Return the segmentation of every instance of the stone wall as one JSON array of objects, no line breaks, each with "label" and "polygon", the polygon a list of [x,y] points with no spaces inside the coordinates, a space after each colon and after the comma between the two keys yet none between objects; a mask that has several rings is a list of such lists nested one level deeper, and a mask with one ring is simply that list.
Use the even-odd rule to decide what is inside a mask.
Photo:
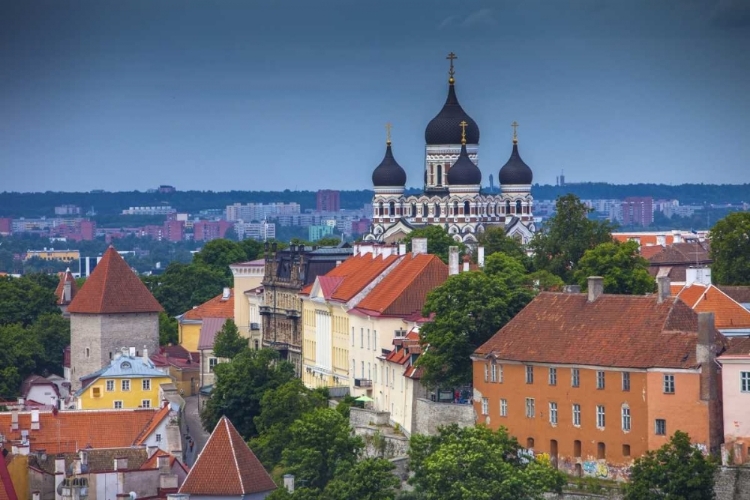
[{"label": "stone wall", "polygon": [[351,427],[356,429],[358,427],[374,425],[375,426],[381,426],[388,425],[389,419],[389,412],[375,411],[373,410],[350,407],[350,423]]},{"label": "stone wall", "polygon": [[473,426],[475,423],[476,416],[472,405],[464,405],[448,403],[438,403],[422,398],[418,398],[416,405],[416,422],[414,432],[415,434],[436,435],[439,427],[455,423],[462,427]]}]

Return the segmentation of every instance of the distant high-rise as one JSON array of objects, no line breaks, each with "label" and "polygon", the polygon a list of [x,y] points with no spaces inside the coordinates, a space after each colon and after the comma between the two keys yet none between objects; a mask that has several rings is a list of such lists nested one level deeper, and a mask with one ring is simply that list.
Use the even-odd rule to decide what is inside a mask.
[{"label": "distant high-rise", "polygon": [[650,225],[653,221],[653,199],[650,197],[628,197],[623,200],[622,205],[622,226],[641,226],[645,227]]},{"label": "distant high-rise", "polygon": [[336,212],[340,210],[340,192],[336,190],[318,190],[316,198],[317,211]]},{"label": "distant high-rise", "polygon": [[560,175],[556,177],[556,185],[560,187],[565,186],[565,181],[564,170],[563,172],[562,170]]}]

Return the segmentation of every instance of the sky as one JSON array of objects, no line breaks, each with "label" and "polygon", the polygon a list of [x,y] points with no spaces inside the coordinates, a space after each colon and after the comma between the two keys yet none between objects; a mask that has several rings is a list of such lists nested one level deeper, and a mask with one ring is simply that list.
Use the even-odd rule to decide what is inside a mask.
[{"label": "sky", "polygon": [[463,108],[480,126],[479,164],[485,186],[510,156],[513,121],[517,121],[520,153],[534,171],[534,183],[552,184],[563,170],[568,182],[653,183],[748,183],[750,172],[750,0],[264,0],[219,1],[181,0],[27,0],[0,2],[0,191],[146,190],[166,183],[183,190],[371,189],[371,174],[384,155],[386,122],[392,122],[393,154],[407,172],[407,186],[421,187],[424,164],[424,128],[443,106],[447,92],[448,52],[456,52],[456,91]]}]

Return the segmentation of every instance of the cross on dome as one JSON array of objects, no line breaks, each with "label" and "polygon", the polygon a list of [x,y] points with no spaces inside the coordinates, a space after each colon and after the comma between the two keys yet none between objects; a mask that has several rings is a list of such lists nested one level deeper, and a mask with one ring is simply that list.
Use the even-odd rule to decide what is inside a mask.
[{"label": "cross on dome", "polygon": [[449,83],[454,83],[454,75],[455,73],[453,61],[458,58],[455,54],[454,52],[450,52],[446,58],[450,61],[449,76]]}]

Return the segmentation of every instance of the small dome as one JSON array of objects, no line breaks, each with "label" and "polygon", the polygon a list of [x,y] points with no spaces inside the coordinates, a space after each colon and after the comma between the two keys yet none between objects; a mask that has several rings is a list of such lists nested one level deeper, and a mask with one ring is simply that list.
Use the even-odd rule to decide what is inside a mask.
[{"label": "small dome", "polygon": [[459,103],[456,96],[454,83],[450,83],[448,95],[446,102],[441,110],[429,123],[425,131],[425,140],[427,145],[454,144],[461,144],[461,131],[457,125],[463,121],[467,121],[466,136],[466,142],[470,144],[478,144],[480,135],[478,127],[476,123],[463,109]]},{"label": "small dome", "polygon": [[373,172],[372,176],[372,180],[374,187],[404,187],[406,182],[406,174],[403,168],[398,164],[393,155],[390,142],[388,142],[386,152],[383,159]]},{"label": "small dome", "polygon": [[481,184],[482,175],[480,170],[472,161],[469,157],[467,152],[466,145],[463,144],[458,158],[448,172],[447,178],[449,186],[460,185],[477,185]]},{"label": "small dome", "polygon": [[509,159],[504,166],[500,169],[499,176],[500,185],[528,185],[532,184],[533,178],[533,174],[531,168],[522,160],[518,151],[518,143],[514,141],[512,153]]}]

